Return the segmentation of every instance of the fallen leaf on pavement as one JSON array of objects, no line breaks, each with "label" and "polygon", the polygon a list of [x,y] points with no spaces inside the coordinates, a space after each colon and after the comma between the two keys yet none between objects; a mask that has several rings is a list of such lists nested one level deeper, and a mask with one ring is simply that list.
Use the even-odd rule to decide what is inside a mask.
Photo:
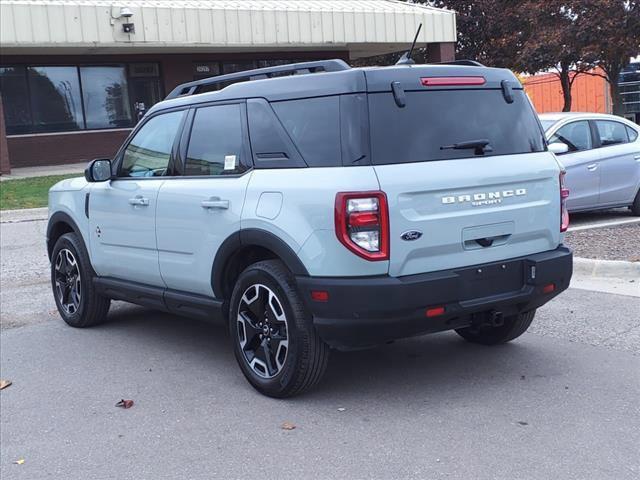
[{"label": "fallen leaf on pavement", "polygon": [[346,411],[346,408],[342,407],[338,407],[340,408],[336,409],[340,412],[342,412]]},{"label": "fallen leaf on pavement", "polygon": [[19,459],[13,462],[14,464],[21,465],[25,463],[25,461],[22,457],[21,459]]},{"label": "fallen leaf on pavement", "polygon": [[12,385],[12,382],[13,381],[1,379],[3,380],[0,380],[0,390],[2,390]]},{"label": "fallen leaf on pavement", "polygon": [[132,407],[134,403],[133,400],[128,400],[122,399],[114,406],[118,407],[122,407],[121,408],[127,409]]},{"label": "fallen leaf on pavement", "polygon": [[284,430],[292,430],[296,428],[296,425],[293,424],[289,422],[284,422],[281,427]]}]

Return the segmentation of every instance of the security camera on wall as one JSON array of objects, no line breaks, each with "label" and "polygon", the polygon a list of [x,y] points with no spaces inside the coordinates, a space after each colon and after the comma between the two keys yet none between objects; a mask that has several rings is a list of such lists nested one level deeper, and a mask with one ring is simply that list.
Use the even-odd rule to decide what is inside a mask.
[{"label": "security camera on wall", "polygon": [[125,19],[125,23],[121,26],[123,27],[123,32],[130,34],[135,33],[135,27],[134,23],[127,21],[134,15],[130,8],[126,7],[121,7],[119,16]]}]

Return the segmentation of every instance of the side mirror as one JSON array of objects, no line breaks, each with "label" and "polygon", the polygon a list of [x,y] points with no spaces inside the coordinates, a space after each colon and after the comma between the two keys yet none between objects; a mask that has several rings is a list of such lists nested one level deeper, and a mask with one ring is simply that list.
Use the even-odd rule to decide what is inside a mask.
[{"label": "side mirror", "polygon": [[102,182],[110,180],[112,178],[111,165],[111,159],[93,159],[89,164],[85,170],[85,179],[89,182]]},{"label": "side mirror", "polygon": [[569,147],[564,143],[560,142],[555,142],[550,144],[549,143],[548,149],[553,153],[557,155],[560,155],[568,152],[569,151]]}]

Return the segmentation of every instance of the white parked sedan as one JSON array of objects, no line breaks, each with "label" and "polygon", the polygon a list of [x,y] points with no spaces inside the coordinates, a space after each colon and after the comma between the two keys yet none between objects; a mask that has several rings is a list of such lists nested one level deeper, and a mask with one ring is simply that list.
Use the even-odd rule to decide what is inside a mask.
[{"label": "white parked sedan", "polygon": [[554,152],[567,170],[566,183],[570,191],[567,208],[572,212],[618,207],[629,207],[635,215],[640,215],[640,126],[618,116],[586,113],[547,113],[539,116],[549,142],[549,149]]}]

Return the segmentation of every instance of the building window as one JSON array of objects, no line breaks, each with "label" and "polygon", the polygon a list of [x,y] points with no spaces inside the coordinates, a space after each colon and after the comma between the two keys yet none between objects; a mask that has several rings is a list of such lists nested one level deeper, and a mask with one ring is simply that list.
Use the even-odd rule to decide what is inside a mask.
[{"label": "building window", "polygon": [[199,62],[194,64],[193,71],[194,80],[198,80],[215,76],[220,75],[220,62]]},{"label": "building window", "polygon": [[28,67],[28,83],[30,95],[33,127],[34,131],[66,131],[84,128],[80,87],[77,70],[75,67],[57,67]]},{"label": "building window", "polygon": [[26,73],[26,68],[22,66],[17,66],[13,67],[0,67],[0,91],[2,94],[3,108],[7,133],[28,133],[32,127],[31,111],[29,107],[27,82],[25,81]]},{"label": "building window", "polygon": [[18,134],[116,128],[125,128],[133,126],[141,114],[161,99],[161,92],[158,63],[144,63],[140,64],[120,65],[78,66],[8,66],[0,68],[0,87],[5,115],[7,134]]},{"label": "building window", "polygon": [[117,66],[98,66],[96,67],[80,67],[80,74],[83,87],[83,97],[86,121],[86,128],[90,129],[113,128],[127,127],[132,125],[132,118],[130,106],[125,68]]}]

